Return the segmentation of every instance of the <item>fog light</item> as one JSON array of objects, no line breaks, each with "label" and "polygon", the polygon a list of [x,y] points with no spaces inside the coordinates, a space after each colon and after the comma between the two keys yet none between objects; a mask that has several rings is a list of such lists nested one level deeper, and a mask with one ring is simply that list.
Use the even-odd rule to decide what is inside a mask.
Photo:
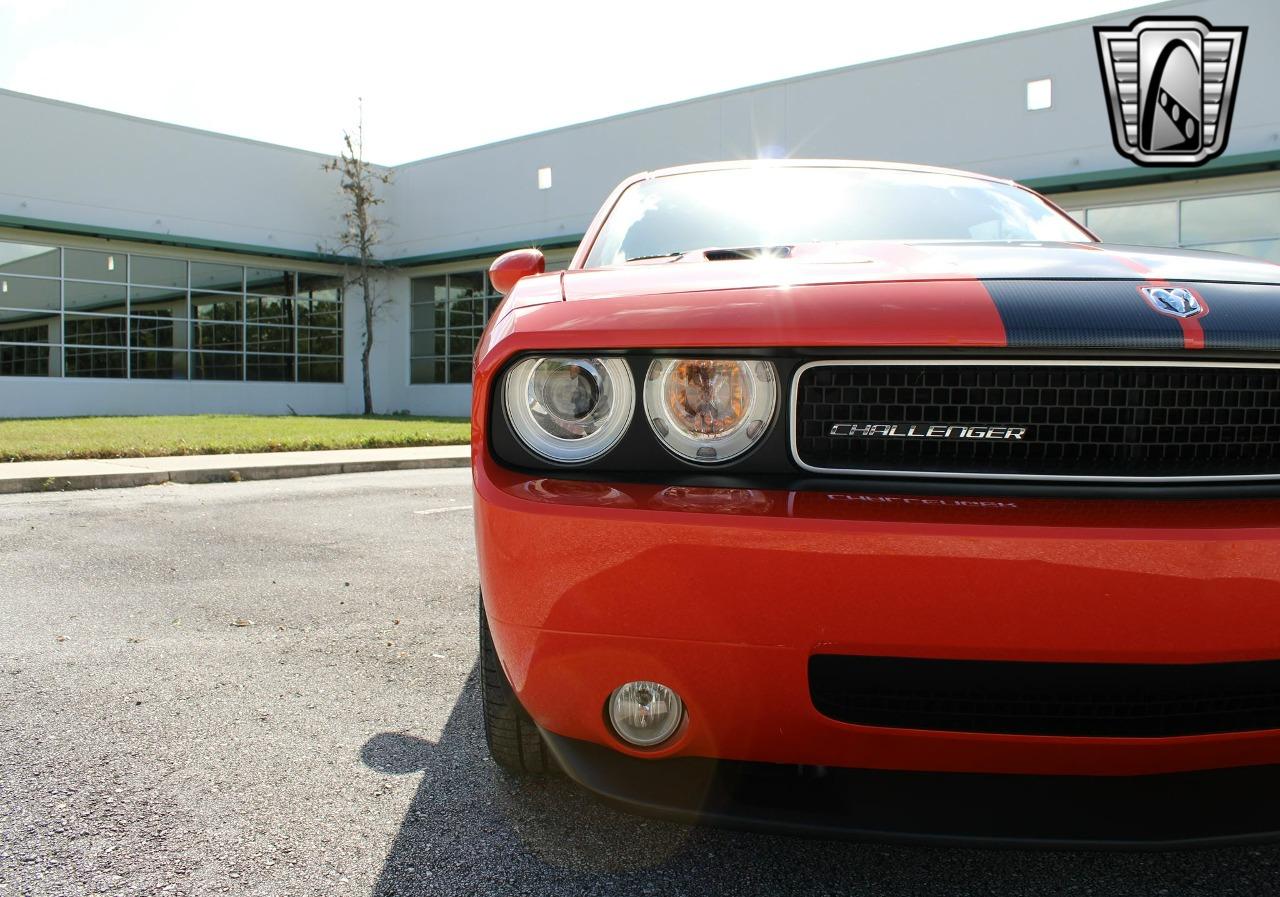
[{"label": "fog light", "polygon": [[659,744],[673,735],[681,722],[683,711],[682,701],[672,689],[653,681],[634,681],[623,685],[614,691],[609,700],[608,713],[611,724],[618,736],[628,743],[640,747],[649,747]]}]

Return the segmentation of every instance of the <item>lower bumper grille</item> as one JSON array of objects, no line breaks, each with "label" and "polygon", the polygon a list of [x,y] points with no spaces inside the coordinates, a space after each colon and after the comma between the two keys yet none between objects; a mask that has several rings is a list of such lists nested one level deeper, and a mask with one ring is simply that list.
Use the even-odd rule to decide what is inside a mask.
[{"label": "lower bumper grille", "polygon": [[1280,661],[1176,665],[1056,663],[948,660],[815,654],[809,661],[809,687],[814,706],[824,715],[846,723],[922,730],[1089,737],[1165,737],[1280,729]]},{"label": "lower bumper grille", "polygon": [[822,362],[802,367],[794,384],[793,450],[800,465],[814,471],[879,475],[1148,480],[1280,478],[1280,368],[1236,366],[1118,363],[918,363],[894,362]]}]

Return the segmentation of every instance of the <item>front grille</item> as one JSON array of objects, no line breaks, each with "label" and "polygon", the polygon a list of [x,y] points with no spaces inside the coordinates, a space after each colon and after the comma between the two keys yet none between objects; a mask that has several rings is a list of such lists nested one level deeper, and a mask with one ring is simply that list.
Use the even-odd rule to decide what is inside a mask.
[{"label": "front grille", "polygon": [[1280,661],[1177,665],[1053,663],[947,660],[815,654],[808,665],[812,704],[824,715],[846,723],[921,730],[1089,737],[1167,737],[1280,728]]},{"label": "front grille", "polygon": [[807,469],[825,472],[927,476],[1164,479],[1280,476],[1280,368],[1166,364],[996,363],[987,362],[939,363],[893,361],[868,363],[826,362],[802,366],[794,384],[793,448],[797,461]]}]

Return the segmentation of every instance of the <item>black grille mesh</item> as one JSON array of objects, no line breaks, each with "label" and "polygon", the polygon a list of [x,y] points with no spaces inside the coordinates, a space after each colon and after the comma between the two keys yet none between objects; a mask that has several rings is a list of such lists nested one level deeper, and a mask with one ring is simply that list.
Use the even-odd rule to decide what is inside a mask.
[{"label": "black grille mesh", "polygon": [[[1011,475],[1149,477],[1280,475],[1280,369],[1127,365],[990,365],[978,361],[963,365],[868,364],[817,366],[803,371],[796,386],[796,448],[800,462],[823,469]],[[1026,427],[1023,439],[905,438],[830,436],[833,424],[940,424]]]},{"label": "black grille mesh", "polygon": [[810,693],[815,707],[824,715],[847,723],[924,730],[1091,737],[1164,737],[1280,728],[1280,661],[1177,665],[1053,663],[948,660],[815,654],[809,664]]}]

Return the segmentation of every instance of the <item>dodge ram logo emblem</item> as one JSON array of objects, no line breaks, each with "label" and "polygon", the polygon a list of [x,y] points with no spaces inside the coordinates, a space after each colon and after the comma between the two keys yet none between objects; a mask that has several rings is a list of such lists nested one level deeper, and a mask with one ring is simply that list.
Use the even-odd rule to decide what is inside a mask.
[{"label": "dodge ram logo emblem", "polygon": [[1141,17],[1128,28],[1094,27],[1099,61],[1110,113],[1115,149],[1142,166],[1198,166],[1221,154],[1226,146],[1247,31],[1245,27],[1214,28],[1206,20],[1190,17]]},{"label": "dodge ram logo emblem", "polygon": [[1163,313],[1181,318],[1189,318],[1202,313],[1204,309],[1198,297],[1188,289],[1182,288],[1154,287],[1139,287],[1140,291],[1152,307]]}]

